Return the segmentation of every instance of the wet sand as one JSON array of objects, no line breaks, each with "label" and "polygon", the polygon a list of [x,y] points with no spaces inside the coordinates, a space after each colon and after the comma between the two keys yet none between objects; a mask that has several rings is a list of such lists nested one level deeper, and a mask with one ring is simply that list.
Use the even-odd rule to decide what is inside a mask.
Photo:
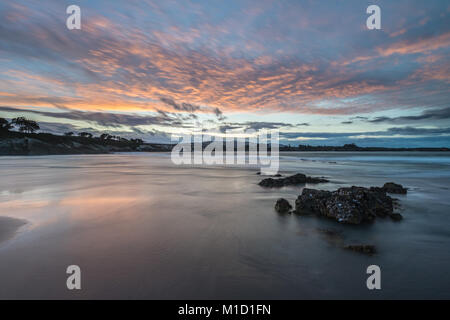
[{"label": "wet sand", "polygon": [[0,216],[0,245],[5,241],[6,241],[12,238],[16,233],[18,229],[27,223],[27,221],[20,219],[13,218]]}]

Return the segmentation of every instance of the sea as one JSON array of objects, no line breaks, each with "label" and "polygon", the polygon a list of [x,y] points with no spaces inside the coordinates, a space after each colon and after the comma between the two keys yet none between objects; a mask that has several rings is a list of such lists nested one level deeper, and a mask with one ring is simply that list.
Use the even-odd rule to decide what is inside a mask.
[{"label": "sea", "polygon": [[[25,222],[19,226],[4,224],[0,238],[0,299],[334,299],[450,299],[450,152],[280,152],[280,172],[284,176],[301,173],[316,177],[325,177],[331,182],[312,185],[291,186],[278,189],[264,189],[257,184],[262,178],[256,165],[174,165],[169,153],[121,153],[100,155],[0,156],[0,217]],[[396,182],[408,188],[407,195],[391,195],[398,200],[403,220],[377,219],[373,224],[357,225],[344,225],[329,219],[291,214],[281,215],[273,211],[277,198],[285,198],[293,205],[304,187],[328,190],[351,186],[381,186],[387,182]],[[81,271],[81,290],[69,290],[67,267],[77,265]],[[367,286],[368,267],[372,265],[379,266],[381,289],[369,290]],[[377,253],[372,256],[346,250],[345,245],[368,244],[376,246]]]}]

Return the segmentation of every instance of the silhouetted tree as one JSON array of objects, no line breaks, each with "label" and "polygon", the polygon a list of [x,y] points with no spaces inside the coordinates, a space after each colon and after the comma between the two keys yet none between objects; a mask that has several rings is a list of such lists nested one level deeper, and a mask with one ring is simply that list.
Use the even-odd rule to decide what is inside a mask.
[{"label": "silhouetted tree", "polygon": [[78,134],[80,137],[91,138],[94,136],[90,133],[86,132],[81,132]]},{"label": "silhouetted tree", "polygon": [[103,134],[101,134],[100,137],[101,140],[109,140],[111,136],[109,134],[105,133]]},{"label": "silhouetted tree", "polygon": [[119,141],[121,138],[119,136],[111,135],[107,135],[107,138],[105,139],[110,140]]},{"label": "silhouetted tree", "polygon": [[0,131],[8,131],[14,127],[6,120],[7,119],[2,118],[0,118]]},{"label": "silhouetted tree", "polygon": [[20,117],[12,119],[11,123],[15,125],[19,126],[19,131],[23,132],[32,133],[40,129],[39,125],[35,121],[26,119],[25,117]]},{"label": "silhouetted tree", "polygon": [[350,144],[346,144],[342,147],[346,149],[350,149],[354,150],[352,149],[357,149],[358,147],[356,144],[352,143]]},{"label": "silhouetted tree", "polygon": [[137,138],[138,139],[131,139],[130,141],[135,144],[140,145],[144,143],[145,142],[141,139]]},{"label": "silhouetted tree", "polygon": [[73,136],[74,134],[74,132],[67,132],[63,134],[66,136]]}]

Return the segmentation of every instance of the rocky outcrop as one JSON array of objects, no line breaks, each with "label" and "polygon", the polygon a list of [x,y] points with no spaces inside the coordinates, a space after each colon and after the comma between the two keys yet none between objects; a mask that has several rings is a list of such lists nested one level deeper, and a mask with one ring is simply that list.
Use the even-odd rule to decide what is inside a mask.
[{"label": "rocky outcrop", "polygon": [[402,185],[391,182],[387,182],[389,183],[385,183],[382,188],[385,192],[393,194],[406,194],[407,192],[407,188],[404,188]]},{"label": "rocky outcrop", "polygon": [[[282,177],[282,175],[278,173],[274,175],[272,176],[274,177]],[[259,171],[255,173],[257,174],[255,175],[261,175],[261,172]]]},{"label": "rocky outcrop", "polygon": [[268,178],[264,179],[258,183],[260,186],[268,188],[278,188],[286,186],[303,184],[308,183],[319,183],[328,182],[328,180],[321,178],[316,178],[307,176],[299,173],[292,176],[287,177],[278,179]]},{"label": "rocky outcrop", "polygon": [[383,184],[383,187],[371,187],[370,189],[374,191],[380,191],[393,194],[406,194],[407,192],[407,188],[404,188],[402,185],[391,182],[390,182]]},{"label": "rocky outcrop", "polygon": [[401,214],[397,213],[394,213],[390,215],[390,218],[395,221],[399,221],[403,219],[403,216]]},{"label": "rocky outcrop", "polygon": [[291,213],[292,206],[290,204],[286,199],[282,198],[278,199],[275,205],[275,211],[282,214]]},{"label": "rocky outcrop", "polygon": [[368,188],[352,186],[348,188],[341,188],[335,191],[325,191],[305,188],[295,202],[295,213],[302,215],[312,214],[333,219],[341,223],[354,224],[358,224],[366,222],[372,222],[377,217],[383,217],[390,216],[395,220],[401,219],[399,214],[394,214],[393,209],[394,200],[381,188]]}]

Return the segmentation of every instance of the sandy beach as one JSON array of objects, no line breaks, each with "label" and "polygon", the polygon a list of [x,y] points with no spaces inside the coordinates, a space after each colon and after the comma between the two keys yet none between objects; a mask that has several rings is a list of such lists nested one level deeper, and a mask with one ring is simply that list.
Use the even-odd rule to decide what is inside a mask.
[{"label": "sandy beach", "polygon": [[7,240],[13,237],[16,233],[18,229],[27,223],[25,220],[8,217],[0,216],[0,246],[2,242]]}]

